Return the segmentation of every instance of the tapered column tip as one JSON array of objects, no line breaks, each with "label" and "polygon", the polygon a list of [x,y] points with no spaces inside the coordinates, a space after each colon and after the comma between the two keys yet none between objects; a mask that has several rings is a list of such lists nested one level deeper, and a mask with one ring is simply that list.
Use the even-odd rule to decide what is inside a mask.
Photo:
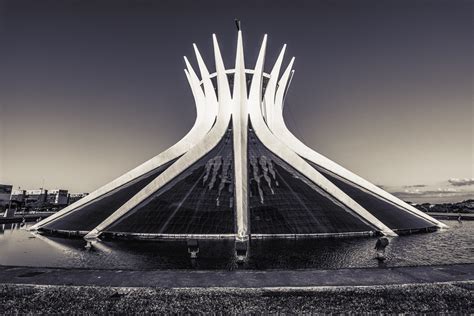
[{"label": "tapered column tip", "polygon": [[190,63],[187,57],[185,56],[183,56],[183,58],[188,68],[190,67]]}]

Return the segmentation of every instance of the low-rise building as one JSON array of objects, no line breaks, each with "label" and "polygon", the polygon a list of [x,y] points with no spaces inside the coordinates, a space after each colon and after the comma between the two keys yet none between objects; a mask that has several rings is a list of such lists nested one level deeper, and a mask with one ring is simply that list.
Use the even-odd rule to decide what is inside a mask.
[{"label": "low-rise building", "polygon": [[10,202],[12,191],[12,185],[10,185],[0,184],[0,211],[1,211],[5,210],[8,206]]},{"label": "low-rise building", "polygon": [[19,206],[23,205],[26,195],[26,190],[17,189],[13,189],[11,195],[11,199],[10,199],[12,203]]},{"label": "low-rise building", "polygon": [[70,193],[69,196],[68,204],[72,204],[84,197],[88,195],[90,193]]},{"label": "low-rise building", "polygon": [[49,190],[47,194],[47,204],[57,206],[64,206],[68,204],[68,190],[56,189],[52,189],[54,190]]},{"label": "low-rise building", "polygon": [[45,206],[47,201],[48,190],[42,189],[37,189],[35,190],[26,190],[25,195],[24,202],[24,206],[27,208],[40,208]]}]

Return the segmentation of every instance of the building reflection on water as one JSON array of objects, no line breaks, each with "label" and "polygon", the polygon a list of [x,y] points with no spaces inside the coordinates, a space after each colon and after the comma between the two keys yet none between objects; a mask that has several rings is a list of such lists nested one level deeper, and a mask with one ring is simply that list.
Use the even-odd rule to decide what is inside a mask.
[{"label": "building reflection on water", "polygon": [[[191,260],[188,251],[186,241],[153,241],[148,242],[138,241],[103,241],[93,242],[91,249],[86,249],[86,242],[82,239],[74,239],[44,236],[30,233],[22,228],[20,224],[0,224],[0,265],[16,265],[54,267],[114,269],[223,269],[227,270],[236,268],[253,269],[323,269],[378,266],[374,258],[374,250],[375,238],[294,239],[252,240],[248,256],[243,265],[237,266],[235,259],[235,243],[231,240],[199,240],[199,258]],[[447,221],[451,229],[428,234],[409,235],[392,239],[387,251],[387,266],[437,264],[474,262],[473,248],[471,244],[471,237],[474,232],[474,221],[460,223],[453,221]]]}]

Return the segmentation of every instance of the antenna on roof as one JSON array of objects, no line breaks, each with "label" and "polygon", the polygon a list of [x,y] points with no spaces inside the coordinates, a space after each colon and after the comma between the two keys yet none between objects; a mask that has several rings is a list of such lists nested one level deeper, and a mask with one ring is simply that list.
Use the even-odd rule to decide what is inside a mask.
[{"label": "antenna on roof", "polygon": [[238,31],[242,30],[241,29],[241,21],[238,19],[233,20],[235,21],[235,25],[236,25]]}]

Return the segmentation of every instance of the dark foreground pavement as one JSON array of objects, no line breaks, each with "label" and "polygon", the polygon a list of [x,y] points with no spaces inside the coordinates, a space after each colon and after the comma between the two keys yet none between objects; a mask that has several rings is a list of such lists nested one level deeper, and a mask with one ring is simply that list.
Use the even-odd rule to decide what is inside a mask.
[{"label": "dark foreground pavement", "polygon": [[468,315],[473,313],[474,282],[459,282],[457,283],[435,283],[416,285],[393,285],[362,287],[325,287],[289,289],[205,288],[170,289],[145,287],[131,288],[123,287],[57,286],[0,284],[0,314],[84,315],[177,314],[201,314],[210,313],[219,315],[226,314],[297,314],[349,314],[353,315],[368,314],[445,314]]},{"label": "dark foreground pavement", "polygon": [[220,287],[243,288],[307,287],[388,285],[474,281],[474,263],[472,264],[463,264],[432,266],[400,267],[384,268],[355,268],[331,270],[277,270],[255,271],[246,270],[226,271],[218,271],[208,270],[204,271],[186,270],[109,270],[75,269],[0,266],[0,283],[7,284],[62,285],[87,286],[134,287],[185,288],[199,288]]}]

